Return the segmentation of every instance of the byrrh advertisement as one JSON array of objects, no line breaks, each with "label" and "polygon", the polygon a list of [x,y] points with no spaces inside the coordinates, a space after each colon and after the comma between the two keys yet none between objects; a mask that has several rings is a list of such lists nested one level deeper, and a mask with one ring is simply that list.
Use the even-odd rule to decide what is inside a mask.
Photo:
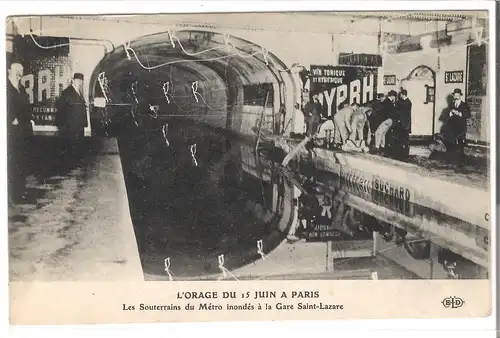
[{"label": "byrrh advertisement", "polygon": [[[7,20],[8,229],[10,323],[16,325],[106,324],[180,322],[428,318],[478,318],[492,315],[492,298],[495,213],[491,197],[494,145],[475,143],[463,136],[470,110],[481,113],[483,124],[492,90],[475,92],[473,102],[461,84],[483,86],[489,72],[473,81],[445,74],[463,69],[465,78],[474,70],[466,68],[466,45],[477,37],[478,28],[494,24],[485,10],[458,12],[445,11],[312,13],[302,12],[128,15],[14,16]],[[432,104],[444,112],[433,137],[415,139],[410,128],[433,122],[419,113],[425,104],[429,86],[434,88]],[[420,66],[431,69],[400,82],[406,87],[382,94],[377,74],[401,77]],[[432,38],[428,44],[411,50],[383,45],[401,36]],[[359,64],[366,56],[382,58],[379,69]],[[309,128],[327,120],[321,129],[330,128],[332,141]],[[306,79],[312,102],[301,96],[301,78]],[[343,54],[352,53],[349,66],[334,63]],[[340,113],[339,106],[356,102],[373,108],[351,106]],[[369,141],[363,130],[368,124],[373,137]],[[481,42],[489,40],[488,30],[484,28]],[[300,130],[305,119],[308,129]]]},{"label": "byrrh advertisement", "polygon": [[327,66],[311,65],[310,72],[310,91],[311,95],[317,94],[321,103],[324,108],[322,113],[325,118],[333,116],[337,111],[342,103],[349,103],[356,102],[363,104],[373,101],[377,93],[377,81],[378,68],[373,68],[350,66]]}]

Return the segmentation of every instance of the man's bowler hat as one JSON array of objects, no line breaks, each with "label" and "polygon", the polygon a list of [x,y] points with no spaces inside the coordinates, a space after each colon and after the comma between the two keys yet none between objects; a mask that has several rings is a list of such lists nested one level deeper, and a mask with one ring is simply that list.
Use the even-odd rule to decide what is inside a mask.
[{"label": "man's bowler hat", "polygon": [[76,79],[84,80],[84,77],[82,73],[75,73],[73,77],[76,81]]}]

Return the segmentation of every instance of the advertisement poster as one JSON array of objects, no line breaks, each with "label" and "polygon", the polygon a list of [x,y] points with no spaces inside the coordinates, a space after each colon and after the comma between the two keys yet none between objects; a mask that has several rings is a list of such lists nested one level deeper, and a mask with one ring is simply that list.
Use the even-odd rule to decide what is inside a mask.
[{"label": "advertisement poster", "polygon": [[[15,35],[12,42],[13,49],[12,58],[21,62],[24,68],[24,75],[21,81],[29,97],[30,105],[30,111],[34,119],[34,134],[39,135],[52,135],[57,134],[56,113],[57,115],[56,103],[61,93],[71,85],[73,74],[77,72],[84,74],[83,96],[87,104],[87,120],[90,121],[88,105],[88,86],[90,75],[104,52],[102,46],[97,46],[82,44],[76,41],[72,41],[66,37],[59,37],[39,36],[31,34],[23,36]],[[90,122],[85,129],[85,135],[90,137]],[[82,57],[91,51],[95,53],[91,57]]]},{"label": "advertisement poster", "polygon": [[[14,55],[22,60],[24,68],[24,76],[21,81],[28,93],[31,106],[31,112],[34,117],[35,127],[35,132],[38,126],[56,126],[56,101],[62,91],[71,83],[72,71],[72,61],[70,57],[69,38],[51,37],[42,37],[33,35],[25,36],[16,36],[13,41]],[[49,48],[56,45],[61,47],[57,48]]]},{"label": "advertisement poster", "polygon": [[362,105],[375,99],[377,91],[377,68],[356,67],[315,65],[311,65],[310,78],[310,95],[318,94],[318,98],[323,107],[322,115],[326,118],[332,117],[337,111],[340,105],[345,102],[350,104],[356,101]]}]

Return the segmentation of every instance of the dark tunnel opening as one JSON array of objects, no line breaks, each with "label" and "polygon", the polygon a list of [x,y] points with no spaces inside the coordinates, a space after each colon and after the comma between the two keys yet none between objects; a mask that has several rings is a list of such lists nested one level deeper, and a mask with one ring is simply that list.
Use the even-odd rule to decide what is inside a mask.
[{"label": "dark tunnel opening", "polygon": [[[277,70],[287,68],[271,53],[264,55],[261,47],[244,40],[232,38],[229,45],[226,35],[188,31],[176,33],[172,41],[170,32],[143,37],[117,49],[106,55],[96,68],[91,79],[90,101],[103,96],[107,102],[105,108],[94,107],[92,113],[92,128],[118,138],[131,215],[145,275],[154,278],[166,278],[163,259],[170,258],[179,279],[208,276],[219,273],[218,256],[225,253],[225,265],[232,268],[240,267],[260,258],[255,247],[258,240],[265,242],[265,250],[270,251],[284,239],[286,232],[277,230],[278,223],[288,224],[292,214],[271,207],[275,187],[270,179],[263,179],[265,169],[259,156],[254,154],[252,143],[234,138],[234,135],[256,136],[252,129],[263,115],[274,116],[284,102],[283,72]],[[192,147],[195,143],[195,155]]]},{"label": "dark tunnel opening", "polygon": [[[179,115],[219,128],[225,128],[236,133],[251,135],[249,125],[254,124],[259,117],[258,109],[263,106],[268,90],[269,98],[265,115],[276,115],[282,105],[294,95],[294,88],[286,88],[282,77],[287,77],[290,84],[294,81],[283,62],[271,53],[254,43],[227,35],[203,31],[182,31],[174,34],[167,32],[143,37],[124,45],[107,54],[94,70],[90,83],[90,100],[104,96],[107,100],[107,115],[119,119],[129,115],[131,107],[138,106],[138,111],[142,111],[141,106],[145,106],[147,112],[150,105],[158,105],[161,117]],[[101,125],[102,109],[92,109],[91,118],[96,126]],[[105,78],[105,84],[99,80]]]}]

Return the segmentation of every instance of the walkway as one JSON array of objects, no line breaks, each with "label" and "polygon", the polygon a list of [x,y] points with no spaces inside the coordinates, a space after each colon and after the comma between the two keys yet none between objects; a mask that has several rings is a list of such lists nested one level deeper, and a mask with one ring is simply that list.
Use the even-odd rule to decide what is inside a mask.
[{"label": "walkway", "polygon": [[60,146],[55,139],[43,137],[36,141],[38,158],[33,168],[34,176],[29,177],[28,187],[31,195],[36,196],[36,201],[32,204],[9,206],[9,229],[10,281],[135,281],[144,280],[134,232],[129,213],[128,201],[116,139],[94,140],[87,143],[87,153],[81,161],[73,161],[62,159],[58,152]]}]

